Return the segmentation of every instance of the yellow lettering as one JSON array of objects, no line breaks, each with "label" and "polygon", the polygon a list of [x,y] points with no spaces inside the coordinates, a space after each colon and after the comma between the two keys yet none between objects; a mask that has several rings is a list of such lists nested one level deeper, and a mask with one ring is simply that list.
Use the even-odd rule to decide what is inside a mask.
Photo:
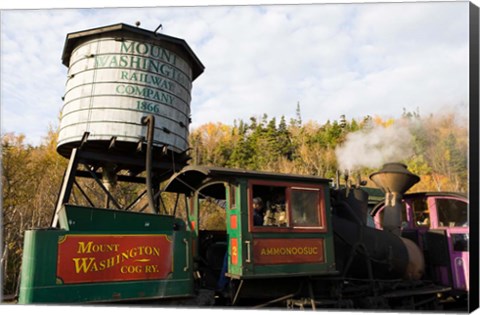
[{"label": "yellow lettering", "polygon": [[88,242],[86,246],[84,242],[78,242],[78,248],[77,253],[81,254],[82,253],[90,253],[91,251],[91,247],[93,243],[91,240],[90,242]]},{"label": "yellow lettering", "polygon": [[129,257],[132,258],[137,256],[137,251],[136,249],[138,248],[132,248],[129,252]]},{"label": "yellow lettering", "polygon": [[91,271],[95,272],[99,270],[97,265],[94,261],[91,265],[91,267],[89,271]]},{"label": "yellow lettering", "polygon": [[89,241],[86,245],[85,242],[78,242],[78,246],[77,253],[80,254],[86,253],[109,252],[117,252],[119,248],[119,244],[96,244],[92,242],[94,241]]},{"label": "yellow lettering", "polygon": [[145,268],[145,273],[152,273],[159,272],[159,269],[157,265],[146,265]]},{"label": "yellow lettering", "polygon": [[294,255],[292,256],[299,255],[317,255],[318,253],[318,247],[310,247],[306,246],[304,247],[283,247],[277,248],[275,247],[261,248],[260,255],[264,256],[273,255]]},{"label": "yellow lettering", "polygon": [[123,273],[141,273],[142,271],[142,266],[135,266],[129,265],[127,266],[123,266],[120,268],[120,272]]},{"label": "yellow lettering", "polygon": [[77,274],[81,272],[86,273],[90,271],[93,265],[94,267],[95,263],[95,258],[91,257],[87,258],[73,258],[73,260],[75,264],[75,271]]}]

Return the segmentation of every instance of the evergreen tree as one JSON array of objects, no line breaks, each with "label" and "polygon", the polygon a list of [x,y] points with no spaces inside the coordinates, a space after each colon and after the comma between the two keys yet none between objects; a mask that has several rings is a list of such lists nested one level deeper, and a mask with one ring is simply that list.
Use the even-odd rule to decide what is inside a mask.
[{"label": "evergreen tree", "polygon": [[294,148],[292,141],[292,136],[287,126],[286,121],[284,116],[282,116],[280,120],[276,137],[277,139],[277,145],[279,154],[289,160],[291,160],[295,149]]}]

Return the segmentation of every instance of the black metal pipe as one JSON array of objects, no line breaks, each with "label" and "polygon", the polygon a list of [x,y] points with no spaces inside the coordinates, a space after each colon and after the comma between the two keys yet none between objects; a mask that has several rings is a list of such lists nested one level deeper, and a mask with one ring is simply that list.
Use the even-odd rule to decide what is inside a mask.
[{"label": "black metal pipe", "polygon": [[147,126],[147,137],[146,160],[146,178],[147,192],[148,202],[150,207],[153,212],[159,212],[156,209],[153,194],[152,170],[153,146],[154,131],[155,123],[155,119],[153,115],[149,115],[142,118],[142,124]]},{"label": "black metal pipe", "polygon": [[383,220],[383,226],[384,230],[393,233],[394,235],[401,236],[402,214],[404,210],[404,206],[402,204],[402,199],[403,197],[402,193],[395,193],[387,192],[386,197],[386,202],[385,207],[383,211],[384,215]]}]

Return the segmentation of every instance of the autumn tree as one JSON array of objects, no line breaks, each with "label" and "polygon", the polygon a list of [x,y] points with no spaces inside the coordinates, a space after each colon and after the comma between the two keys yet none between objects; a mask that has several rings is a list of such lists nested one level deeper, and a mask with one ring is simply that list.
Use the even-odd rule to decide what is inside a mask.
[{"label": "autumn tree", "polygon": [[440,191],[461,191],[466,192],[468,188],[467,171],[468,173],[468,131],[465,124],[459,124],[455,115],[451,113],[448,114],[438,115],[422,119],[420,124],[417,124],[416,133],[416,163],[414,164],[425,183],[429,183],[428,189]]},{"label": "autumn tree", "polygon": [[4,246],[2,253],[2,269],[4,277],[4,294],[14,294],[18,288],[19,272],[22,252],[24,231],[33,228],[48,227],[52,217],[59,188],[67,161],[56,153],[56,147],[57,133],[51,129],[40,146],[36,147],[25,144],[25,135],[16,135],[12,133],[8,133],[2,136],[2,187],[3,203],[2,222]]},{"label": "autumn tree", "polygon": [[208,123],[203,125],[192,131],[190,138],[191,153],[194,164],[225,166],[226,163],[232,153],[232,146],[231,142],[233,138],[232,127],[229,126],[222,123]]},{"label": "autumn tree", "polygon": [[31,165],[31,154],[32,148],[25,145],[24,142],[25,137],[21,135],[18,136],[11,134],[5,134],[2,138],[2,193],[3,199],[2,226],[3,244],[1,260],[3,279],[3,294],[7,295],[15,293],[18,285],[18,277],[19,273],[18,268],[21,263],[22,244],[23,240],[22,235],[26,225],[26,221],[29,221],[27,210],[25,206],[29,201],[30,193],[34,188],[32,180],[33,174],[29,166]]}]

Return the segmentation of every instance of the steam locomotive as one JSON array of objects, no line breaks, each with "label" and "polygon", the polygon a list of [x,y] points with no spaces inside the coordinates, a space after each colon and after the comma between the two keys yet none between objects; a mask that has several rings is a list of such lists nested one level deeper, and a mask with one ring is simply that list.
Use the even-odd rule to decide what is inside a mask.
[{"label": "steam locomotive", "polygon": [[[67,35],[62,61],[69,69],[57,151],[69,160],[50,227],[25,231],[19,303],[86,303],[142,301],[180,305],[206,305],[304,308],[435,309],[448,300],[464,301],[469,293],[468,202],[466,196],[450,193],[405,193],[420,179],[402,164],[389,163],[370,176],[380,189],[367,188],[347,177],[343,184],[319,177],[201,166],[187,166],[190,84],[205,68],[183,40],[122,24],[117,24]],[[116,200],[112,190],[118,182],[141,185],[140,193],[127,203]],[[94,189],[105,198],[101,204],[88,193]],[[262,201],[264,208],[255,214],[253,199]],[[207,223],[217,220],[213,227]]]},{"label": "steam locomotive", "polygon": [[[312,176],[304,176],[212,167],[189,166],[176,173],[168,180],[164,190],[177,195],[177,201],[169,215],[84,207],[64,203],[59,214],[59,229],[27,231],[19,303],[64,303],[145,300],[153,299],[180,305],[223,305],[268,307],[281,306],[296,308],[437,309],[447,299],[465,299],[468,292],[468,227],[466,223],[468,200],[460,194],[403,194],[418,178],[402,164],[391,163],[370,176],[386,193],[385,200],[372,208],[367,190],[355,183],[332,188],[329,180]],[[211,211],[212,205],[224,214],[225,230],[202,229],[202,211]],[[253,198],[262,198],[266,206],[264,225],[254,225]],[[420,214],[429,216],[430,223],[419,223]],[[176,209],[185,208],[185,218],[180,218]]]}]

